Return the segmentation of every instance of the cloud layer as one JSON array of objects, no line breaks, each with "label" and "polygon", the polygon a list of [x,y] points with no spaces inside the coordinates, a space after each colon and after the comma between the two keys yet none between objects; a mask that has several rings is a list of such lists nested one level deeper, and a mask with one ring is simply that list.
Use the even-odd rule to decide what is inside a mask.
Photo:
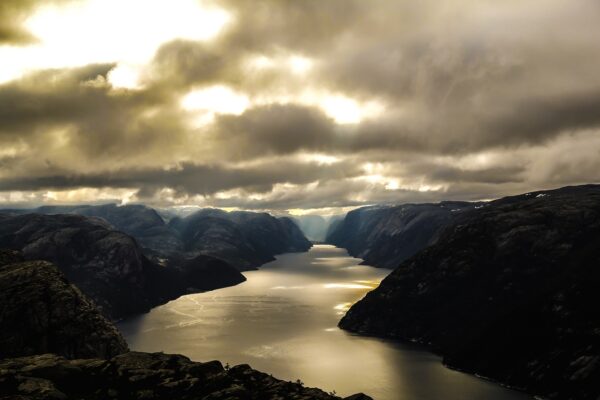
[{"label": "cloud layer", "polygon": [[[105,55],[94,64],[65,66],[53,69],[31,68],[0,85],[0,203],[87,201],[114,196],[129,201],[141,201],[161,205],[191,204],[275,210],[347,207],[381,202],[434,201],[444,199],[485,199],[533,189],[600,181],[600,5],[594,0],[504,1],[407,1],[315,0],[293,1],[206,0],[197,6],[223,11],[228,21],[216,36],[200,40],[180,38],[161,43],[153,57],[142,64],[131,66],[117,55],[107,64]],[[27,18],[39,12],[41,2],[6,1],[0,7],[0,46],[22,46],[23,53],[45,39],[28,31]],[[78,12],[73,2],[51,1],[44,5],[57,13]]]}]

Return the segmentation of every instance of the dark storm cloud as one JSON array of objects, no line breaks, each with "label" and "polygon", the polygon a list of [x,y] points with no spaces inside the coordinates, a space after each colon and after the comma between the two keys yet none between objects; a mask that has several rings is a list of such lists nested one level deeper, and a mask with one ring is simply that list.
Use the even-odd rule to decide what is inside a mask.
[{"label": "dark storm cloud", "polygon": [[88,65],[81,68],[64,70],[60,69],[39,71],[20,80],[11,82],[0,86],[0,130],[1,134],[22,133],[26,131],[31,131],[31,127],[61,123],[67,123],[83,119],[90,118],[91,111],[101,109],[114,100],[108,98],[105,89],[83,84],[92,82],[98,78],[105,79],[109,71],[114,68],[114,64]]},{"label": "dark storm cloud", "polygon": [[334,122],[316,108],[296,105],[289,105],[275,104],[250,109],[239,116],[223,116],[219,117],[215,134],[215,140],[219,143],[219,147],[230,149],[233,156],[246,157],[269,154],[290,154],[303,149],[315,151],[322,150],[330,151],[336,135]]},{"label": "dark storm cloud", "polygon": [[372,6],[360,0],[330,0],[326,1],[316,0],[295,1],[291,0],[268,0],[260,2],[249,0],[217,0],[212,2],[217,4],[232,12],[235,19],[230,28],[220,40],[220,46],[255,51],[276,51],[280,49],[301,49],[308,52],[326,51],[332,41],[336,41],[339,36],[352,30],[358,20],[368,15],[365,11]]},{"label": "dark storm cloud", "polygon": [[275,184],[286,183],[301,185],[310,183],[318,180],[324,182],[343,179],[359,175],[362,171],[347,164],[326,166],[314,163],[301,163],[284,160],[267,162],[256,166],[234,167],[219,165],[198,165],[186,163],[167,169],[162,168],[150,169],[121,169],[111,172],[87,174],[76,174],[65,171],[57,171],[53,174],[41,175],[36,177],[26,176],[15,178],[0,179],[0,191],[49,189],[54,190],[73,189],[84,187],[103,188],[107,187],[120,188],[142,188],[146,195],[164,188],[170,188],[181,194],[192,195],[209,195],[222,191],[239,188],[255,191],[259,188],[263,192],[270,191]]},{"label": "dark storm cloud", "polygon": [[[504,1],[479,0],[425,1],[358,0],[210,0],[230,13],[232,19],[217,38],[207,41],[176,40],[163,44],[143,71],[139,88],[129,90],[112,88],[109,76],[119,62],[35,72],[0,86],[0,192],[114,188],[139,189],[138,198],[160,201],[160,191],[168,187],[181,197],[202,195],[215,206],[262,208],[344,207],[383,202],[486,198],[555,185],[600,180],[600,7],[596,0]],[[238,115],[216,113],[208,123],[194,124],[195,113],[181,109],[180,101],[187,92],[221,84],[247,97],[251,104]],[[381,114],[367,115],[357,124],[338,124],[319,101],[306,101],[302,94],[307,91],[346,96],[360,104],[373,101],[383,104]],[[0,3],[0,43],[22,44],[33,40],[21,23],[43,1],[8,1]],[[308,71],[298,74],[285,62],[292,56],[302,56],[314,62]],[[251,65],[258,56],[274,60],[274,66],[260,69]],[[334,164],[310,163],[312,155],[333,156]],[[237,190],[244,195],[218,196],[220,192]]]},{"label": "dark storm cloud", "polygon": [[[68,167],[69,162],[84,158],[117,166],[138,156],[173,151],[180,143],[187,130],[182,112],[167,95],[152,88],[141,91],[114,90],[107,82],[108,73],[114,68],[115,64],[98,64],[77,68],[44,70],[35,72],[15,81],[0,85],[0,142],[4,147],[25,142],[30,148],[30,160],[35,161],[46,160],[52,164],[59,163]],[[60,153],[51,153],[60,144]]]},{"label": "dark storm cloud", "polygon": [[574,130],[600,126],[600,86],[596,89],[583,93],[539,99],[527,99],[516,104],[509,110],[497,116],[489,124],[490,131],[496,133],[498,142],[506,143],[514,139],[515,135],[523,136],[519,140],[524,141],[536,142],[541,137],[557,134],[565,130]]},{"label": "dark storm cloud", "polygon": [[470,182],[491,183],[496,184],[516,182],[521,182],[525,179],[521,176],[525,171],[525,167],[496,167],[474,170],[467,170],[454,167],[439,168],[434,168],[428,175],[433,181],[440,182]]},{"label": "dark storm cloud", "polygon": [[228,53],[221,48],[200,42],[177,40],[161,46],[154,58],[151,70],[148,78],[152,83],[166,85],[163,89],[172,90],[181,88],[186,89],[193,85],[211,83],[222,79],[235,80],[235,75],[239,72],[237,67],[238,57],[237,52]]}]

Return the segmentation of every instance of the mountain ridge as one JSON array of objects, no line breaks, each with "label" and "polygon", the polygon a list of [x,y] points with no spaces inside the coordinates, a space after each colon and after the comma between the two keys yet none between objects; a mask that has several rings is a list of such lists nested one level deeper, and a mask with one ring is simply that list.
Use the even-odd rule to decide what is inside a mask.
[{"label": "mountain ridge", "polygon": [[423,343],[442,355],[445,363],[454,368],[479,375],[550,398],[563,399],[595,399],[600,392],[599,380],[600,374],[600,313],[597,306],[600,302],[597,288],[600,284],[600,191],[599,184],[528,193],[496,200],[461,215],[441,232],[436,242],[400,264],[378,287],[352,306],[339,323],[341,328],[358,333],[399,340],[409,340]]}]

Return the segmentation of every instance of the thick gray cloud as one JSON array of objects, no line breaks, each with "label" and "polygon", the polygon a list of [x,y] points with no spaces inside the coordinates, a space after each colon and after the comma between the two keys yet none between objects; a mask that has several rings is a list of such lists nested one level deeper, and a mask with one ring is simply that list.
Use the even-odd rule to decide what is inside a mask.
[{"label": "thick gray cloud", "polygon": [[285,160],[274,160],[253,166],[235,167],[220,165],[202,165],[185,163],[168,169],[119,169],[115,171],[84,174],[79,174],[68,171],[55,171],[39,176],[24,176],[0,181],[0,191],[49,189],[50,190],[75,189],[86,187],[140,188],[146,196],[165,187],[170,187],[181,194],[202,195],[212,195],[219,192],[238,188],[256,192],[270,192],[276,183],[301,185],[313,182],[326,182],[359,176],[362,171],[350,164],[325,166],[314,163],[302,163]]},{"label": "thick gray cloud", "polygon": [[[380,202],[489,198],[535,189],[600,180],[600,3],[594,0],[549,0],[542,5],[536,1],[426,0],[421,2],[382,0],[266,0],[209,0],[211,5],[225,9],[232,18],[218,37],[207,41],[179,39],[163,44],[141,72],[140,86],[133,89],[114,88],[110,77],[121,61],[68,68],[34,71],[0,86],[0,202],[14,192],[42,198],[47,191],[69,192],[84,188],[135,190],[137,200],[163,204],[193,202],[216,206],[270,209],[344,207]],[[22,44],[34,41],[22,23],[43,1],[5,1],[0,6],[0,43]],[[186,110],[181,103],[186,94],[216,85],[227,88],[246,99],[243,111]],[[336,113],[357,114],[365,112],[353,125],[336,122]],[[357,106],[340,110],[329,106],[328,99],[341,97]],[[290,62],[295,57],[303,57],[310,66],[298,72]],[[380,105],[377,112],[367,111],[371,102]]]}]

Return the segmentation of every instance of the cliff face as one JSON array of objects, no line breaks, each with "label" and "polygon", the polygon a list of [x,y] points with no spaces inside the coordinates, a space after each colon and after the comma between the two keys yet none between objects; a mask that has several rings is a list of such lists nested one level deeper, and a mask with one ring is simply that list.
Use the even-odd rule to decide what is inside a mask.
[{"label": "cliff face", "polygon": [[440,231],[462,213],[479,205],[465,202],[443,202],[438,204],[408,204],[396,206],[375,206],[359,208],[348,213],[342,221],[333,225],[327,235],[326,242],[347,249],[350,255],[363,259],[365,264],[385,268],[393,268],[422,249],[435,242]]},{"label": "cliff face", "polygon": [[119,332],[76,287],[68,283],[56,266],[44,261],[25,261],[20,253],[14,251],[0,250],[0,358],[52,352],[68,358],[109,358],[127,351],[127,345]]},{"label": "cliff face", "polygon": [[115,204],[106,204],[94,206],[89,205],[69,206],[44,206],[31,210],[12,210],[21,213],[35,213],[51,215],[58,214],[74,214],[100,218],[108,223],[117,230],[134,237],[145,252],[156,253],[167,255],[179,253],[183,250],[182,244],[176,232],[169,228],[160,215],[152,208],[142,205],[127,205],[119,206]]},{"label": "cliff face", "polygon": [[143,249],[163,255],[168,255],[180,253],[183,249],[181,241],[176,233],[166,225],[162,218],[154,209],[141,205],[132,205],[118,206],[114,204],[109,204],[100,206],[90,206],[75,210],[77,214],[105,219],[118,230],[123,232],[135,238]]},{"label": "cliff face", "polygon": [[[110,398],[127,399],[168,399],[191,400],[204,399],[221,400],[278,400],[282,399],[303,400],[339,400],[340,398],[326,393],[318,389],[307,388],[298,383],[286,382],[252,369],[247,365],[241,365],[226,369],[217,361],[203,363],[193,362],[181,355],[130,352],[115,357],[110,360],[67,360],[52,354],[4,360],[0,360],[0,399],[44,400],[51,399],[67,399],[102,400]],[[360,394],[346,398],[348,400],[370,400],[368,396]]]},{"label": "cliff face", "polygon": [[267,262],[272,261],[275,255],[289,252],[306,251],[311,247],[311,243],[306,239],[298,227],[291,220],[284,218],[278,219],[266,213],[238,212],[226,212],[214,209],[203,209],[185,218],[175,218],[169,222],[169,226],[178,232],[184,244],[185,253],[197,255],[202,254],[210,255],[224,260],[235,266],[240,270],[252,270]]},{"label": "cliff face", "polygon": [[[53,215],[29,214],[13,216],[0,213],[0,247],[22,250],[25,258],[29,260],[40,259],[55,263],[65,275],[99,306],[104,314],[111,318],[118,318],[148,310],[152,307],[191,291],[212,289],[242,282],[246,279],[231,266],[220,260],[201,259],[171,266],[161,266],[151,261],[146,257],[134,238],[114,229],[104,220],[69,214]],[[214,275],[215,269],[223,269]]]},{"label": "cliff face", "polygon": [[101,219],[113,228],[135,238],[145,255],[156,262],[177,267],[199,255],[207,255],[219,258],[234,266],[240,271],[256,269],[261,265],[274,259],[274,255],[290,252],[306,251],[312,246],[298,227],[286,218],[276,218],[266,213],[242,212],[226,212],[216,209],[202,209],[184,218],[174,217],[167,224],[155,209],[141,205],[123,205],[108,204],[96,206],[46,206],[31,210],[11,210],[15,215],[33,211],[42,214],[74,214]]},{"label": "cliff face", "polygon": [[284,248],[290,252],[303,252],[307,251],[312,247],[312,243],[307,239],[302,231],[294,220],[288,217],[279,217],[278,220],[281,226],[281,230],[282,234],[285,239],[286,244]]},{"label": "cliff face", "polygon": [[582,186],[511,197],[492,202],[479,209],[465,213],[443,231],[436,243],[404,262],[373,291],[352,307],[340,322],[342,328],[359,333],[397,339],[408,339],[428,344],[444,356],[444,362],[451,366],[488,377],[550,398],[569,399],[597,399],[600,394],[600,221],[600,186]]},{"label": "cliff face", "polygon": [[167,225],[154,209],[140,205],[120,206],[110,204],[102,206],[49,206],[36,209],[40,214],[32,214],[20,209],[0,214],[0,247],[22,250],[26,259],[41,259],[55,263],[84,293],[96,302],[104,314],[112,318],[119,318],[148,310],[152,307],[187,293],[218,288],[237,284],[246,280],[238,271],[254,269],[274,259],[274,255],[288,252],[308,250],[311,245],[294,223],[287,219],[277,219],[265,213],[235,212],[229,213],[207,208],[185,218],[175,218]]},{"label": "cliff face", "polygon": [[[19,252],[1,250],[0,255],[0,360],[0,399],[42,400],[53,399],[103,400],[108,398],[129,399],[235,399],[244,400],[293,399],[340,400],[318,389],[306,388],[302,384],[282,381],[243,365],[225,369],[219,361],[203,363],[193,362],[183,356],[129,352],[123,339],[116,329],[77,288],[70,284],[56,266],[44,261],[25,261]],[[347,398],[354,400],[370,400],[368,396],[360,394]]]}]

